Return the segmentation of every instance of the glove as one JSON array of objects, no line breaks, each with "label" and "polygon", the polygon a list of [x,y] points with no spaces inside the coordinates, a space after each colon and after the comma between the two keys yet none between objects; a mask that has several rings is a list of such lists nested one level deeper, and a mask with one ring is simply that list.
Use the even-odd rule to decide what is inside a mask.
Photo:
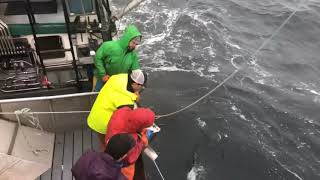
[{"label": "glove", "polygon": [[137,102],[141,101],[140,100],[140,93],[139,92],[135,92],[133,93],[137,95],[136,103]]},{"label": "glove", "polygon": [[107,82],[110,77],[109,75],[106,75],[102,77],[103,82]]}]

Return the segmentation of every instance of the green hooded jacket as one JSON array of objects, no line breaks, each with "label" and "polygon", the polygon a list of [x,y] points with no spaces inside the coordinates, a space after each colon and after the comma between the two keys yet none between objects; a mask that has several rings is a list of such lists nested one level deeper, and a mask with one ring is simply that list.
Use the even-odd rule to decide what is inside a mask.
[{"label": "green hooded jacket", "polygon": [[95,63],[96,70],[95,75],[101,79],[105,75],[113,75],[123,73],[128,73],[133,70],[141,68],[138,61],[138,56],[136,51],[128,51],[128,45],[130,41],[136,37],[141,36],[141,34],[137,28],[137,27],[133,25],[129,25],[126,29],[123,35],[119,40],[113,41],[108,41],[103,43],[96,52]]}]

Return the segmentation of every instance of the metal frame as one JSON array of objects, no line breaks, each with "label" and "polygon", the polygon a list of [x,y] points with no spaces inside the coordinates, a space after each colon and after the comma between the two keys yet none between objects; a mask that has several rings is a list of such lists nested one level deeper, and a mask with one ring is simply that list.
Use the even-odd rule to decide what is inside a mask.
[{"label": "metal frame", "polygon": [[[98,9],[101,25],[102,25],[101,29],[101,33],[102,35],[103,41],[108,41],[112,40],[111,31],[110,33],[111,16],[110,18],[111,13],[109,5],[109,1],[107,0],[96,0],[98,5],[99,4],[101,5],[97,7],[99,8]],[[107,16],[105,13],[104,8],[106,8]]]},{"label": "metal frame", "polygon": [[67,31],[70,47],[71,52],[73,60],[72,63],[74,69],[76,74],[76,78],[77,88],[80,90],[81,89],[79,79],[79,75],[78,68],[76,63],[74,49],[73,50],[73,45],[71,37],[70,24],[70,20],[68,15],[67,8],[65,0],[61,0],[63,7],[64,14],[65,20]]},{"label": "metal frame", "polygon": [[[42,69],[43,74],[46,78],[47,75],[46,70],[46,68],[43,62],[43,58],[41,57],[41,53],[39,45],[37,39],[35,28],[36,22],[33,11],[32,9],[30,0],[16,0],[12,1],[4,0],[0,0],[0,3],[7,3],[18,2],[22,2],[24,3],[28,18],[30,26],[31,26],[32,33],[35,43],[35,48],[39,58]],[[80,86],[78,69],[75,57],[72,40],[71,37],[70,25],[70,21],[67,10],[65,0],[61,0],[63,7],[64,14],[68,37],[70,45],[70,49],[64,49],[64,51],[71,51],[72,57],[73,58],[72,62],[73,68],[76,74],[76,79],[77,87],[80,91]]]},{"label": "metal frame", "polygon": [[[70,9],[69,1],[68,0],[64,0],[66,3],[68,15],[71,16],[83,15],[83,13],[77,14],[71,12]],[[89,13],[85,13],[85,15],[93,15],[97,13],[97,10],[95,0],[91,0],[92,2],[93,10],[92,12],[88,14]],[[79,0],[81,4],[82,3],[83,5],[83,0]]]},{"label": "metal frame", "polygon": [[35,45],[36,51],[38,55],[43,72],[43,75],[46,76],[46,70],[44,65],[43,60],[41,56],[39,47],[37,41],[36,33],[35,31],[34,24],[36,23],[33,11],[32,10],[31,3],[30,5],[30,0],[16,0],[14,1],[0,0],[0,3],[6,3],[19,2],[23,2],[25,6],[24,5],[26,12],[27,10],[27,14],[33,37],[35,41]]},{"label": "metal frame", "polygon": [[0,104],[13,103],[27,102],[36,101],[50,100],[61,99],[76,97],[89,96],[99,95],[98,94],[98,92],[85,92],[87,93],[82,93],[68,94],[64,95],[46,96],[36,97],[24,98],[10,99],[6,99],[0,100]]}]

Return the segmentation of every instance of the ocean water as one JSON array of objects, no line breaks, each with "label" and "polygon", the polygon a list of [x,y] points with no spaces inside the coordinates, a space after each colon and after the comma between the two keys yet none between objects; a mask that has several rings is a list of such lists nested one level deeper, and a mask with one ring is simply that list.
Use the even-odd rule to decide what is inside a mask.
[{"label": "ocean water", "polygon": [[[320,0],[266,0],[262,1],[250,0],[148,0],[117,23],[120,31],[128,24],[135,23],[143,33],[143,42],[138,49],[142,67],[149,75],[148,87],[142,97],[143,104],[154,109],[158,115],[169,113],[182,108],[191,103],[209,91],[241,66],[247,67],[211,95],[190,109],[174,116],[158,119],[157,123],[162,129],[151,145],[159,154],[157,162],[165,178],[172,180],[308,180],[320,180],[320,57]],[[266,41],[288,16],[295,11],[296,13],[274,38],[255,57],[251,56],[265,40]],[[149,179],[161,179],[153,164],[146,159],[146,169]],[[118,6],[126,1],[116,1],[113,5]]]}]

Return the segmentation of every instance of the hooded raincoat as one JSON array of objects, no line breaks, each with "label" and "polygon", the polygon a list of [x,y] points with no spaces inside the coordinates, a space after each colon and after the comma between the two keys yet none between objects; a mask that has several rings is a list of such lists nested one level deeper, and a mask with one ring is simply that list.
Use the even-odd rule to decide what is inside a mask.
[{"label": "hooded raincoat", "polygon": [[97,97],[91,110],[87,120],[88,126],[95,131],[101,134],[105,134],[107,131],[107,127],[110,119],[114,111],[116,111],[119,107],[127,105],[132,106],[135,102],[137,98],[137,95],[128,91],[127,90],[128,78],[128,74],[118,74],[110,77],[110,78],[107,82],[103,87]]},{"label": "hooded raincoat", "polygon": [[96,152],[91,150],[84,153],[71,169],[72,173],[76,180],[127,180],[127,179],[121,172],[121,167],[111,156],[106,153],[100,152]]},{"label": "hooded raincoat", "polygon": [[105,75],[110,75],[110,76],[121,73],[128,73],[133,70],[140,69],[140,66],[138,60],[138,56],[136,52],[128,50],[128,45],[131,40],[137,37],[141,36],[141,34],[137,28],[137,27],[133,25],[129,25],[126,29],[122,37],[118,40],[114,41],[110,41],[104,42],[96,52],[95,65],[96,69],[95,73],[99,80]]},{"label": "hooded raincoat", "polygon": [[130,133],[136,141],[136,145],[129,151],[126,157],[122,161],[127,165],[132,165],[122,169],[122,171],[128,180],[132,180],[135,175],[135,163],[144,149],[144,144],[137,135],[144,129],[150,127],[154,123],[155,117],[154,112],[149,109],[145,108],[138,108],[133,110],[128,107],[123,107],[114,112],[108,125],[108,126],[105,138],[105,142],[107,145],[108,140],[113,136],[117,134],[124,133]]}]

